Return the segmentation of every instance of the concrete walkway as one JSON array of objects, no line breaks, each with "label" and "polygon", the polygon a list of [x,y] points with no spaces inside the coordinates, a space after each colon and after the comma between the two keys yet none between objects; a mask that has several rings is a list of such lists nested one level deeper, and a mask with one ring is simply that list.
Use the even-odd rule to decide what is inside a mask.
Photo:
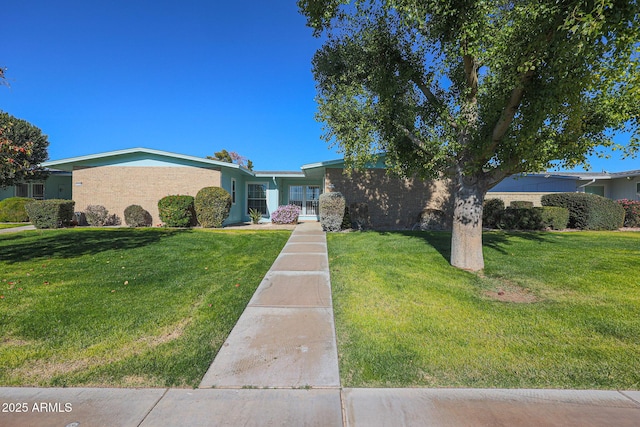
[{"label": "concrete walkway", "polygon": [[332,426],[640,426],[640,391],[514,390],[448,389],[352,389],[340,387],[325,236],[317,223],[303,223],[298,226],[262,282],[197,389],[0,388],[0,426],[72,427],[101,426],[286,426],[291,425]]}]

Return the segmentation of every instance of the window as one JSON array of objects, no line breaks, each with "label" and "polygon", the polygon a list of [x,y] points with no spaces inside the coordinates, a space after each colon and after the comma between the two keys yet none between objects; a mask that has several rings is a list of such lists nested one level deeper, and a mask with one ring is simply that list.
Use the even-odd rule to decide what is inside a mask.
[{"label": "window", "polygon": [[40,200],[44,199],[44,183],[20,183],[15,185],[15,197],[22,197],[27,198],[29,197]]},{"label": "window", "polygon": [[32,196],[34,199],[43,200],[44,198],[44,184],[39,183],[36,183],[32,184]]},{"label": "window", "polygon": [[267,194],[267,184],[261,183],[257,184],[247,184],[247,215],[251,209],[259,210],[263,215],[267,215],[267,202],[266,198]]},{"label": "window", "polygon": [[16,184],[15,187],[15,196],[18,197],[25,197],[23,198],[29,197],[29,185],[25,183],[20,183],[22,184]]},{"label": "window", "polygon": [[235,205],[236,203],[236,180],[232,178],[231,181],[231,190],[232,204]]},{"label": "window", "polygon": [[636,186],[636,193],[639,194],[640,194],[640,183],[637,183]]},{"label": "window", "polygon": [[600,196],[604,197],[604,186],[588,186],[586,187],[585,188],[585,193],[595,194]]}]

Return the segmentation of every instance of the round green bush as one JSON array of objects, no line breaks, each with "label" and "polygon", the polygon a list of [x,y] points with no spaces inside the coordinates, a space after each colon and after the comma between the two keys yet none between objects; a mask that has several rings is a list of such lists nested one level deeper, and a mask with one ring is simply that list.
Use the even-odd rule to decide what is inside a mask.
[{"label": "round green bush", "polygon": [[149,212],[147,211],[139,205],[130,205],[124,210],[124,214],[125,222],[128,226],[133,227],[141,227],[150,226],[152,223],[152,218]]},{"label": "round green bush", "polygon": [[212,227],[217,228],[222,227],[224,221],[228,218],[232,203],[231,195],[225,190],[219,187],[205,187],[198,192],[195,198],[195,210],[197,219],[202,227],[210,228]]},{"label": "round green bush", "polygon": [[29,198],[15,197],[11,197],[0,201],[0,222],[29,222],[29,217],[25,208],[25,205],[34,200]]},{"label": "round green bush", "polygon": [[195,224],[194,201],[193,196],[183,195],[172,195],[162,198],[158,203],[159,216],[162,222],[169,227],[189,227]]}]

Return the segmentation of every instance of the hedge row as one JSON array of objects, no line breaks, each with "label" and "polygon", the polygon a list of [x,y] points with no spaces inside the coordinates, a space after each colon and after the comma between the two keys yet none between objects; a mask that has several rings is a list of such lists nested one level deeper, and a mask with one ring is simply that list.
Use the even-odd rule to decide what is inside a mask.
[{"label": "hedge row", "polygon": [[483,226],[490,228],[494,228],[516,230],[540,230],[549,229],[558,230],[566,228],[569,220],[569,212],[566,208],[546,206],[542,207],[533,207],[531,202],[512,202],[510,207],[505,208],[503,200],[497,199],[489,199],[484,202],[483,217]]},{"label": "hedge row", "polygon": [[623,226],[625,214],[624,208],[612,200],[597,195],[585,193],[556,193],[542,196],[542,202],[543,206],[555,206],[565,208],[569,210],[569,227],[578,229],[589,230],[615,230]]},{"label": "hedge row", "polygon": [[69,226],[73,220],[74,216],[74,210],[75,202],[71,200],[52,199],[48,200],[35,200],[25,205],[31,223],[38,229],[57,228]]},{"label": "hedge row", "polygon": [[34,200],[30,198],[15,197],[11,197],[0,201],[0,222],[28,222],[29,218],[26,210],[24,206]]}]

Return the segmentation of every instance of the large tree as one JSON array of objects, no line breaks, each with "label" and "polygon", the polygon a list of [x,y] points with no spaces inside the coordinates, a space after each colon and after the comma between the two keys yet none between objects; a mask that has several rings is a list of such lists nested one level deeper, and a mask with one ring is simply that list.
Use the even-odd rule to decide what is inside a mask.
[{"label": "large tree", "polygon": [[384,152],[390,169],[402,175],[432,178],[448,175],[455,184],[451,264],[464,269],[479,270],[484,267],[482,248],[482,205],[487,191],[511,174],[544,170],[552,166],[570,167],[585,163],[587,156],[603,147],[613,148],[615,131],[631,131],[632,140],[621,148],[631,155],[638,147],[640,85],[638,5],[637,0],[514,0],[510,1],[464,0],[298,0],[298,6],[317,36],[325,35],[326,42],[313,58],[313,70],[317,84],[319,109],[318,118],[325,123],[325,140],[339,145],[349,166],[358,168],[377,153]]},{"label": "large tree", "polygon": [[24,120],[18,119],[0,110],[0,187],[4,187],[32,179],[43,179],[46,175],[46,171],[38,165],[48,159],[47,149],[49,144],[47,136],[42,134],[41,130]]}]

